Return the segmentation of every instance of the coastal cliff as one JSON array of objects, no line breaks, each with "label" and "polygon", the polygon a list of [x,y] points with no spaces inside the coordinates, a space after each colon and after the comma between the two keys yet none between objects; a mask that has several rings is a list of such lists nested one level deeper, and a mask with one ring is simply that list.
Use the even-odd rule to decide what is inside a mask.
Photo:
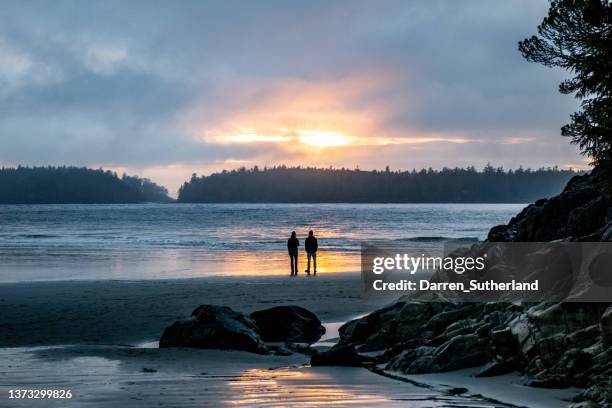
[{"label": "coastal cliff", "polygon": [[[549,388],[579,387],[585,389],[573,402],[572,407],[596,407],[612,405],[612,306],[608,303],[553,303],[499,302],[481,303],[425,302],[406,297],[389,306],[347,323],[340,328],[340,343],[328,351],[313,354],[312,365],[364,365],[380,371],[410,374],[450,371],[470,367],[481,367],[477,375],[484,377],[516,372],[525,374],[525,385]],[[561,194],[548,199],[541,199],[525,208],[506,225],[499,225],[490,230],[487,241],[477,245],[478,249],[495,242],[535,242],[554,241],[591,242],[612,241],[612,202],[605,192],[606,177],[597,168],[589,174],[572,178]]]}]

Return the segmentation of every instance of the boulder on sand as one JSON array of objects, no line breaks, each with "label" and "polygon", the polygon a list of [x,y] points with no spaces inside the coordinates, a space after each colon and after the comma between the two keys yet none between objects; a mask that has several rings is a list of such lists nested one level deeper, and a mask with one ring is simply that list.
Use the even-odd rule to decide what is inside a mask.
[{"label": "boulder on sand", "polygon": [[159,343],[159,348],[176,347],[186,347],[212,349],[225,349],[238,350],[262,354],[267,354],[269,351],[263,342],[258,328],[252,319],[225,306],[201,305],[192,312],[192,316],[188,319],[176,322],[164,330]]},{"label": "boulder on sand", "polygon": [[325,332],[325,329],[315,314],[302,307],[292,305],[288,306],[278,306],[267,309],[254,312],[250,316],[255,322],[260,332],[262,339],[267,342],[298,342],[313,343],[319,340]]}]

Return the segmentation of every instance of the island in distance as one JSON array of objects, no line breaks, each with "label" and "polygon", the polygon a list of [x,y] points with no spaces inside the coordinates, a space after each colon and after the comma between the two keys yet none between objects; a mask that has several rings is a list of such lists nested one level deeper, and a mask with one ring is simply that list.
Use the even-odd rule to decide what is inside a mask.
[{"label": "island in distance", "polygon": [[[245,168],[199,177],[194,175],[179,188],[177,202],[182,203],[522,203],[559,193],[570,178],[581,173],[576,171],[553,168],[504,170],[487,165],[481,172],[473,167],[435,170],[392,171],[388,168],[382,171],[372,171],[299,167]],[[148,179],[124,174],[120,176],[109,170],[69,166],[27,167],[20,166],[15,168],[3,167],[0,171],[0,204],[70,204],[163,203],[176,202],[168,194],[168,190]]]}]

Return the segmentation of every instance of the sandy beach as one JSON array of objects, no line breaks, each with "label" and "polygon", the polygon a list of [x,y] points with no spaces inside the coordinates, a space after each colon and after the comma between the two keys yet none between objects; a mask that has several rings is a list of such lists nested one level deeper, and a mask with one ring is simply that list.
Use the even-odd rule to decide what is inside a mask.
[{"label": "sandy beach", "polygon": [[312,311],[324,322],[344,321],[375,309],[377,305],[365,302],[360,296],[360,275],[353,273],[308,277],[302,274],[296,278],[285,276],[237,277],[215,277],[191,279],[133,281],[120,280],[108,281],[67,281],[0,284],[0,347],[10,347],[77,344],[109,344],[136,345],[159,339],[163,329],[175,321],[187,317],[198,305],[205,304],[225,305],[246,314],[280,304],[293,304],[302,306]]},{"label": "sandy beach", "polygon": [[[318,405],[357,406],[464,407],[562,407],[566,405],[561,399],[570,397],[574,390],[544,391],[523,387],[516,376],[493,381],[475,380],[465,373],[440,374],[397,379],[379,375],[363,368],[309,367],[309,356],[297,353],[290,356],[263,356],[244,352],[188,349],[157,349],[157,341],[164,328],[176,320],[186,316],[200,303],[222,304],[247,313],[279,304],[298,304],[315,312],[328,328],[323,343],[334,343],[339,323],[372,310],[380,305],[365,302],[360,296],[360,275],[348,273],[313,277],[247,277],[136,281],[73,281],[0,284],[0,407],[26,406],[125,407],[150,406],[307,406]],[[8,400],[8,390],[16,388],[71,389],[74,395],[71,400]],[[453,390],[463,386],[469,390],[458,397]]]}]

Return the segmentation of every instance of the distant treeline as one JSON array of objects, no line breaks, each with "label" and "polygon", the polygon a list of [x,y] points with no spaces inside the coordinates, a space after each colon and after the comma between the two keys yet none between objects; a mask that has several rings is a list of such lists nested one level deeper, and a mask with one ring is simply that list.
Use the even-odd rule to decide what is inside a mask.
[{"label": "distant treeline", "polygon": [[574,171],[551,168],[506,170],[488,165],[480,171],[473,167],[436,170],[429,169],[406,171],[371,171],[294,167],[283,166],[260,169],[256,167],[249,169],[243,168],[200,177],[195,174],[179,190],[178,202],[189,202],[229,203],[233,202],[284,203],[431,203],[512,203],[529,202],[559,193],[571,177],[580,174]]},{"label": "distant treeline", "polygon": [[14,168],[0,168],[0,203],[4,204],[67,203],[130,203],[153,202],[166,202],[171,201],[165,188],[145,179],[124,175],[120,177],[115,173],[107,170],[72,167],[20,167]]}]

